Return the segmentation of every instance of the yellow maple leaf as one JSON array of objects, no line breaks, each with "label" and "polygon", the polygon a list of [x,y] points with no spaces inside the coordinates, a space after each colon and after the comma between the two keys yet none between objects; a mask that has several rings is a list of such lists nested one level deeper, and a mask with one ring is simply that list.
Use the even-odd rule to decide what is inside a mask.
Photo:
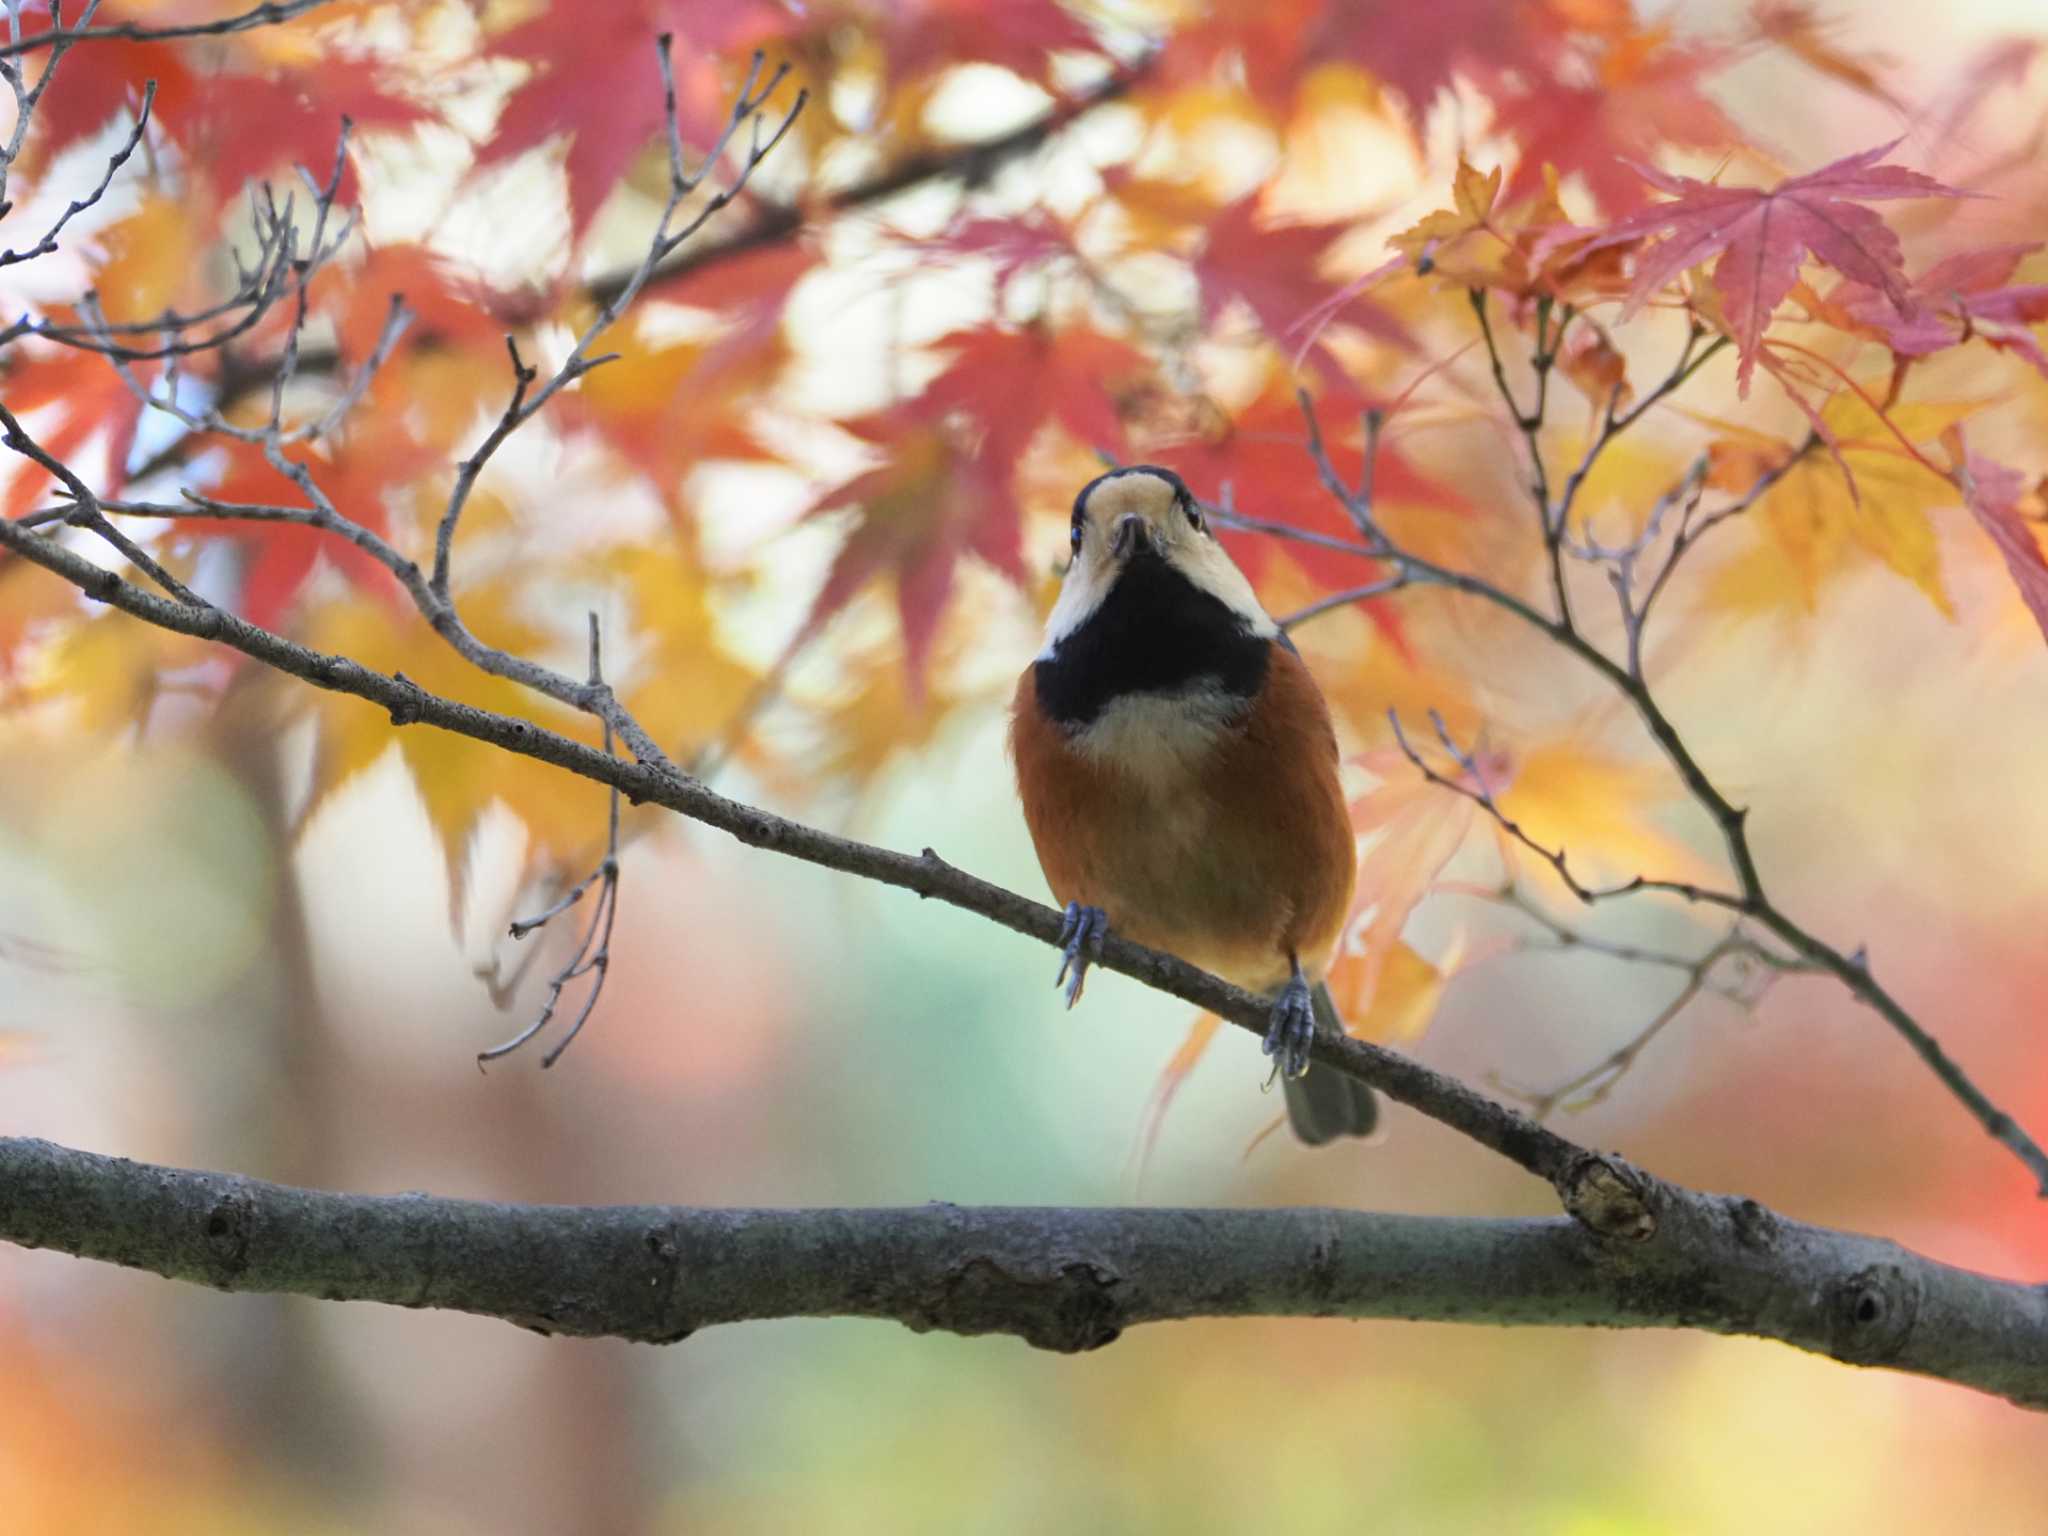
[{"label": "yellow maple leaf", "polygon": [[[493,803],[503,804],[529,830],[529,863],[576,867],[595,861],[605,832],[605,791],[538,761],[431,726],[394,726],[385,710],[350,696],[319,690],[309,704],[319,731],[313,781],[302,822],[394,746],[400,752],[451,871],[450,912],[459,921],[470,844],[478,822]],[[425,691],[528,720],[595,745],[601,735],[596,722],[513,682],[481,672],[440,639],[416,613],[355,595],[317,608],[308,621],[307,643],[385,672],[402,672]],[[462,594],[463,619],[482,641],[517,655],[547,656],[552,637],[519,614],[516,591],[486,583]]]},{"label": "yellow maple leaf", "polygon": [[[1682,483],[1688,470],[1686,460],[1664,443],[1626,434],[1610,442],[1594,462],[1572,503],[1572,529],[1575,534],[1594,537],[1612,546],[1640,534],[1657,502]],[[1552,466],[1553,484],[1558,484],[1583,461],[1586,438],[1582,435],[1557,435],[1547,444],[1546,459]]]},{"label": "yellow maple leaf", "polygon": [[205,653],[205,642],[144,624],[116,611],[81,616],[56,630],[24,667],[22,695],[30,703],[54,702],[64,707],[67,725],[87,736],[102,736],[146,724],[153,705],[165,690],[167,675],[200,662]]},{"label": "yellow maple leaf", "polygon": [[1351,803],[1353,829],[1371,840],[1359,864],[1353,907],[1332,973],[1332,991],[1349,1028],[1369,1015],[1376,1003],[1383,970],[1403,946],[1401,936],[1410,916],[1464,842],[1478,808],[1471,799],[1444,791],[1420,775],[1397,748],[1387,748],[1367,755],[1359,761],[1381,781]]},{"label": "yellow maple leaf", "polygon": [[631,606],[635,639],[634,672],[614,680],[630,711],[664,749],[685,760],[733,726],[761,683],[760,675],[729,652],[719,631],[712,602],[712,584],[700,561],[675,541],[621,545],[594,554],[589,563],[594,573],[618,584]]},{"label": "yellow maple leaf", "polygon": [[[1703,881],[1713,879],[1714,867],[1658,823],[1656,811],[1678,799],[1678,785],[1663,763],[1617,757],[1569,735],[1515,752],[1494,752],[1486,755],[1488,784],[1504,814],[1543,848],[1564,851],[1575,878],[1586,884],[1624,881],[1636,877]],[[1505,864],[1555,879],[1551,866],[1503,831],[1497,832]]]},{"label": "yellow maple leaf", "polygon": [[647,324],[644,314],[639,314],[601,334],[592,348],[594,355],[617,354],[584,377],[577,388],[582,399],[594,409],[625,417],[664,415],[673,410],[679,387],[696,369],[707,347],[703,338],[663,338]]},{"label": "yellow maple leaf", "polygon": [[110,322],[121,323],[151,319],[175,303],[206,266],[201,259],[211,232],[201,228],[198,213],[182,201],[155,193],[145,198],[135,211],[107,228],[99,238],[106,255],[94,279],[103,311]]},{"label": "yellow maple leaf", "polygon": [[1338,957],[1325,981],[1348,1034],[1384,1044],[1417,1039],[1431,1023],[1449,980],[1456,974],[1466,954],[1462,936],[1454,940],[1442,961],[1431,962],[1405,941],[1398,942],[1376,964],[1369,964],[1363,955],[1349,954]]},{"label": "yellow maple leaf", "polygon": [[1453,207],[1427,215],[1408,229],[1390,237],[1389,244],[1406,256],[1417,272],[1434,271],[1471,286],[1488,286],[1506,280],[1508,260],[1516,254],[1510,241],[1492,222],[1492,211],[1502,183],[1502,170],[1498,166],[1483,174],[1461,157],[1453,183]]},{"label": "yellow maple leaf", "polygon": [[[1887,413],[1891,428],[1853,391],[1833,398],[1822,412],[1843,462],[1821,450],[1809,451],[1748,514],[1760,545],[1725,565],[1710,590],[1710,601],[1741,612],[1769,611],[1790,601],[1812,612],[1825,585],[1866,556],[1911,582],[1947,618],[1955,615],[1942,578],[1939,547],[1931,513],[1955,503],[1953,488],[1941,474],[1916,460],[1899,441],[1929,442],[1979,408],[1978,400],[1895,405]],[[1793,446],[1745,429],[1731,429],[1716,469],[1717,481],[1755,483],[1753,471],[1792,452]]]}]

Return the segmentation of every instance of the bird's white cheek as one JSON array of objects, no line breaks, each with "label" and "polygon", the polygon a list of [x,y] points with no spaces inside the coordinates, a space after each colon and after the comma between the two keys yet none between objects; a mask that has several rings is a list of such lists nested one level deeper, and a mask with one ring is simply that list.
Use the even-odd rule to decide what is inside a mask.
[{"label": "bird's white cheek", "polygon": [[1099,561],[1082,561],[1077,557],[1076,564],[1070,569],[1047,621],[1043,646],[1038,659],[1051,660],[1058,642],[1079,628],[1102,605],[1112,583]]}]

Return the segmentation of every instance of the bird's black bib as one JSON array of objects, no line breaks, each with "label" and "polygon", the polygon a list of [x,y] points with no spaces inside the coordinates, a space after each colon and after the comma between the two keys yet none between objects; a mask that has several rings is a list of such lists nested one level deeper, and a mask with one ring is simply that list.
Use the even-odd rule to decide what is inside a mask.
[{"label": "bird's black bib", "polygon": [[1246,620],[1213,594],[1198,588],[1152,549],[1136,551],[1097,610],[1055,645],[1052,656],[1034,663],[1037,698],[1045,717],[1072,731],[1087,727],[1114,699],[1133,694],[1173,694],[1199,683],[1249,701],[1264,683],[1273,642],[1252,632]]}]

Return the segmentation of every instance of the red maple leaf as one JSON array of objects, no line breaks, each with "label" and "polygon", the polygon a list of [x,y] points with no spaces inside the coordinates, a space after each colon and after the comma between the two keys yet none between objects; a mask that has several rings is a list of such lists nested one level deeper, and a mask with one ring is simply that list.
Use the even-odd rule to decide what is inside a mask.
[{"label": "red maple leaf", "polygon": [[954,222],[936,235],[915,241],[921,251],[936,254],[981,257],[995,265],[997,285],[1006,285],[1022,271],[1075,255],[1073,232],[1042,210],[1033,210],[1016,217],[977,217]]},{"label": "red maple leaf", "polygon": [[[663,301],[709,311],[717,317],[718,333],[707,341],[650,346],[643,337],[622,360],[598,369],[581,388],[565,395],[557,406],[565,423],[588,425],[662,487],[680,487],[695,462],[709,458],[774,459],[749,427],[747,417],[783,362],[782,318],[790,290],[815,263],[811,251],[793,241],[732,254],[658,284],[655,291]],[[610,350],[601,338],[596,351]]]},{"label": "red maple leaf", "polygon": [[1323,24],[1307,49],[1307,58],[1318,61],[1339,57],[1358,63],[1404,98],[1412,122],[1419,126],[1434,98],[1463,71],[1490,81],[1504,73],[1538,64],[1554,44],[1553,24],[1535,0],[1356,0],[1329,6]]},{"label": "red maple leaf", "polygon": [[1897,235],[1863,202],[1914,197],[1960,197],[1968,195],[1915,171],[1877,164],[1897,145],[1895,140],[1766,189],[1723,187],[1637,165],[1638,174],[1674,199],[1611,223],[1586,248],[1590,250],[1661,235],[1637,253],[1635,281],[1621,315],[1626,319],[1684,270],[1715,257],[1712,279],[1739,352],[1738,388],[1746,394],[1769,318],[1794,287],[1802,261],[1809,256],[1880,292],[1902,313],[1912,308]]},{"label": "red maple leaf", "polygon": [[[90,351],[59,349],[34,357],[16,356],[6,378],[6,403],[21,416],[53,407],[55,419],[28,423],[37,442],[57,460],[76,464],[76,456],[97,433],[105,431],[107,473],[102,485],[107,492],[118,492],[123,484],[142,409],[139,399],[105,359]],[[26,464],[10,483],[0,515],[19,517],[52,491],[53,481],[41,468]],[[153,371],[143,368],[141,382],[154,383]]]},{"label": "red maple leaf", "polygon": [[[1208,224],[1205,245],[1194,262],[1204,324],[1211,324],[1230,301],[1242,301],[1270,337],[1283,341],[1329,305],[1331,284],[1320,268],[1326,252],[1349,228],[1340,224],[1261,224],[1257,217],[1257,195],[1227,205]],[[1354,293],[1347,303],[1348,319],[1385,341],[1406,345],[1408,332],[1383,307]],[[1335,316],[1320,314],[1324,324]]]},{"label": "red maple leaf", "polygon": [[1016,582],[1024,579],[1016,519],[992,514],[1003,500],[994,493],[994,465],[976,456],[922,399],[842,424],[889,455],[886,462],[829,493],[807,514],[813,517],[848,508],[857,509],[857,519],[826,578],[794,646],[811,636],[873,579],[892,576],[913,689],[920,686],[932,643],[962,555],[975,553]]},{"label": "red maple leaf", "polygon": [[1668,29],[1658,28],[1613,38],[1592,65],[1595,82],[1580,88],[1554,78],[1531,76],[1527,85],[1498,97],[1496,126],[1519,146],[1519,157],[1503,195],[1508,200],[1542,193],[1544,166],[1581,176],[1604,210],[1623,213],[1645,202],[1643,179],[1630,168],[1629,159],[1646,159],[1664,144],[1713,149],[1739,141],[1739,129],[1700,89],[1700,77],[1728,59],[1722,50],[1669,46]]},{"label": "red maple leaf", "polygon": [[665,302],[713,311],[719,314],[728,339],[755,345],[779,325],[791,290],[816,264],[815,251],[793,239],[739,251],[661,279],[650,286],[649,293]]},{"label": "red maple leaf", "polygon": [[1952,476],[1970,512],[1997,547],[2025,603],[2044,634],[2048,638],[2048,564],[2033,525],[2022,513],[2018,504],[2027,491],[2022,473],[1969,451],[1960,426],[1952,426],[1943,433],[1942,441],[1952,460]]},{"label": "red maple leaf", "polygon": [[118,111],[138,104],[145,81],[155,80],[157,88],[153,110],[159,121],[175,123],[183,119],[201,95],[202,81],[187,67],[182,50],[172,44],[108,40],[72,48],[60,62],[58,73],[38,107],[33,126],[43,149],[52,156],[99,129]]},{"label": "red maple leaf", "polygon": [[[199,111],[165,120],[165,130],[207,168],[218,196],[230,198],[251,178],[280,175],[302,164],[323,184],[332,165],[342,118],[350,118],[358,130],[414,127],[435,119],[430,109],[385,89],[381,67],[371,59],[327,56],[312,69],[217,75],[205,80]],[[355,200],[353,168],[345,168],[339,196],[345,204]]]},{"label": "red maple leaf", "polygon": [[1079,17],[1056,0],[896,0],[880,10],[878,39],[894,81],[900,84],[963,62],[982,62],[1007,68],[1026,79],[1043,79],[1054,51],[1094,51],[1098,45],[1094,33]]},{"label": "red maple leaf", "polygon": [[1056,421],[1084,444],[1113,451],[1122,448],[1125,428],[1117,407],[1119,386],[1149,373],[1145,358],[1124,342],[1081,327],[1057,332],[1032,324],[1014,331],[988,326],[943,337],[937,345],[954,349],[949,366],[927,386],[924,397],[937,412],[963,412],[981,432],[980,454],[999,466],[1015,467],[1045,422]]},{"label": "red maple leaf", "polygon": [[[158,83],[152,118],[156,131],[178,145],[220,202],[236,196],[248,180],[305,166],[323,183],[332,165],[342,118],[346,115],[360,128],[403,128],[433,120],[433,111],[386,88],[383,66],[368,57],[324,55],[313,68],[260,72],[198,72],[189,67],[180,46],[110,41],[79,47],[67,55],[36,119],[46,150],[58,151],[102,126],[115,112],[139,102],[145,81]],[[345,168],[340,200],[354,201],[353,170]]]},{"label": "red maple leaf", "polygon": [[725,0],[709,5],[693,0],[608,0],[600,5],[556,3],[499,37],[491,53],[530,65],[534,74],[512,92],[491,139],[479,153],[479,166],[493,165],[559,136],[568,136],[566,165],[573,237],[580,237],[639,151],[664,130],[663,89],[656,65],[654,39],[672,33],[679,119],[686,141],[704,145],[714,139],[730,108],[732,85],[721,66],[725,56],[791,35],[797,19],[791,10],[764,0]]},{"label": "red maple leaf", "polygon": [[[383,565],[350,541],[309,526],[287,522],[193,522],[182,527],[229,538],[244,551],[240,611],[250,622],[272,629],[286,616],[307,580],[324,557],[351,583],[396,601],[403,601],[396,580]],[[388,430],[344,443],[331,462],[311,464],[314,480],[340,513],[375,534],[388,533],[387,497],[392,488],[441,461],[403,432]],[[227,471],[206,493],[218,501],[283,506],[304,506],[303,494],[269,464],[255,444],[226,443]]]},{"label": "red maple leaf", "polygon": [[1219,76],[1241,78],[1253,100],[1277,112],[1288,106],[1305,65],[1304,46],[1310,30],[1320,24],[1324,0],[1214,0],[1191,13],[1148,67],[1148,75],[1166,95],[1187,87],[1207,85]]},{"label": "red maple leaf", "polygon": [[2009,245],[1959,253],[1936,264],[1909,286],[1910,307],[1903,313],[1881,292],[1861,283],[1844,283],[1828,296],[1828,303],[1858,325],[1875,332],[1899,358],[1921,358],[1974,337],[2021,356],[2048,377],[2048,357],[2026,327],[2048,318],[2048,284],[2010,285],[2008,281],[2021,260],[2042,247],[2038,245]]},{"label": "red maple leaf", "polygon": [[333,318],[339,350],[353,365],[366,357],[384,331],[392,295],[400,295],[414,317],[405,336],[409,343],[429,339],[444,344],[488,346],[502,356],[504,329],[518,315],[515,297],[495,291],[422,245],[404,242],[372,247],[362,262],[352,266],[330,265],[316,275],[313,285],[314,303]]},{"label": "red maple leaf", "polygon": [[1125,441],[1115,390],[1118,379],[1142,376],[1145,360],[1122,341],[1080,328],[1056,333],[1035,326],[1013,331],[990,326],[948,336],[940,344],[955,349],[949,366],[914,400],[844,425],[890,455],[888,462],[830,493],[813,508],[812,516],[853,506],[859,517],[815,602],[803,633],[809,635],[877,575],[893,575],[912,679],[919,678],[960,558],[972,552],[1012,579],[1022,581],[1021,506],[1014,487],[1017,464],[1042,428],[1056,422],[1084,443],[1115,449]]}]

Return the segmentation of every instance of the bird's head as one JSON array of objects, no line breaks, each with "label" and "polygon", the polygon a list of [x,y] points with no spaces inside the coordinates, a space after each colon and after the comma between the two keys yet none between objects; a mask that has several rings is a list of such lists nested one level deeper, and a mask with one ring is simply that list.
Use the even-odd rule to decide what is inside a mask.
[{"label": "bird's head", "polygon": [[1138,465],[1113,470],[1091,481],[1076,497],[1071,521],[1071,562],[1046,630],[1047,652],[1091,619],[1121,584],[1127,596],[1136,588],[1172,587],[1174,577],[1221,605],[1246,631],[1270,638],[1279,630],[1261,606],[1248,581],[1213,534],[1201,506],[1178,475],[1158,466]]}]

